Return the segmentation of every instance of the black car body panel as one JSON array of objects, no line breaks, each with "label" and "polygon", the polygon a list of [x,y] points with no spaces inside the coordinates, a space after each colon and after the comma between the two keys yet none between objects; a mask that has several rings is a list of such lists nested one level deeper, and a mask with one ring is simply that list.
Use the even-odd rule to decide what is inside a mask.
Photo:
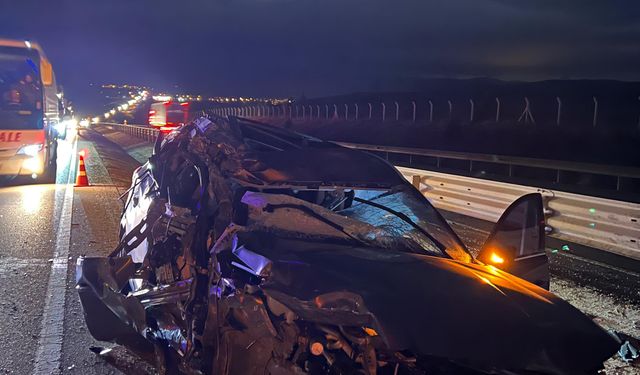
[{"label": "black car body panel", "polygon": [[78,289],[90,332],[98,339],[124,344],[168,373],[255,374],[594,374],[619,346],[618,341],[575,308],[548,292],[548,265],[544,249],[543,215],[539,195],[525,196],[508,209],[476,260],[434,207],[387,162],[370,154],[348,149],[299,134],[240,119],[199,119],[158,141],[149,163],[135,171],[122,219],[120,244],[109,258],[80,258],[77,269]]}]

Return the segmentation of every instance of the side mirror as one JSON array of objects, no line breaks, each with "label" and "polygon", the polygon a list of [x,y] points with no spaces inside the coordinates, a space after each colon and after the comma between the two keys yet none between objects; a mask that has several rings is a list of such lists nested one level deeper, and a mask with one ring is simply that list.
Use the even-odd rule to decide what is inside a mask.
[{"label": "side mirror", "polygon": [[49,86],[53,85],[54,78],[53,75],[53,71],[51,63],[46,59],[45,58],[41,58],[40,62],[40,66],[42,81],[45,86]]},{"label": "side mirror", "polygon": [[486,264],[492,265],[547,289],[549,288],[549,266],[545,248],[544,213],[543,209],[542,196],[536,192],[519,198],[508,207],[498,221],[478,255],[477,259]]}]

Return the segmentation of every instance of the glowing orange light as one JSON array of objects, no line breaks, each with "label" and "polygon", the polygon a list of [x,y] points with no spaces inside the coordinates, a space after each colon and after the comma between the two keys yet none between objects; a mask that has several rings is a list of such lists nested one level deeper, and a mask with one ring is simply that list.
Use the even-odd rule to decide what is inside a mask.
[{"label": "glowing orange light", "polygon": [[490,261],[493,263],[498,264],[502,264],[504,263],[504,259],[495,253],[492,253],[491,258],[490,256]]},{"label": "glowing orange light", "polygon": [[374,329],[367,327],[362,328],[364,329],[365,333],[366,333],[370,336],[378,336],[378,333]]}]

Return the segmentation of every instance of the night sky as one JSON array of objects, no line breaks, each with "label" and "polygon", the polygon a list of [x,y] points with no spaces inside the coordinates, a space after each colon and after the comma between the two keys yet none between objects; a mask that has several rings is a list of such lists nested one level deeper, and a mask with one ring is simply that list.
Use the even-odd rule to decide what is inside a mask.
[{"label": "night sky", "polygon": [[404,83],[432,77],[491,77],[515,80],[535,80],[559,78],[602,78],[640,81],[640,3],[630,1],[602,0],[415,0],[187,0],[177,1],[155,0],[0,0],[0,36],[37,40],[44,46],[69,94],[78,93],[90,83],[138,83],[166,89],[178,84],[181,90],[216,95],[293,96],[316,96],[370,90],[402,90]]}]

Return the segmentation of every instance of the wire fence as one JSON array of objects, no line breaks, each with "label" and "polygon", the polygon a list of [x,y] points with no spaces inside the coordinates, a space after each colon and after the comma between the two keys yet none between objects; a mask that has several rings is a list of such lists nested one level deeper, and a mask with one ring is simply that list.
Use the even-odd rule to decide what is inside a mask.
[{"label": "wire fence", "polygon": [[211,110],[216,115],[290,120],[299,122],[340,120],[347,121],[404,122],[428,124],[529,124],[533,126],[574,127],[590,129],[610,129],[640,131],[640,97],[629,98],[595,97],[562,97],[558,96],[514,97],[483,97],[474,98],[385,98],[381,100],[334,100],[327,98],[297,101],[279,105],[262,104],[242,105],[220,105]]}]

